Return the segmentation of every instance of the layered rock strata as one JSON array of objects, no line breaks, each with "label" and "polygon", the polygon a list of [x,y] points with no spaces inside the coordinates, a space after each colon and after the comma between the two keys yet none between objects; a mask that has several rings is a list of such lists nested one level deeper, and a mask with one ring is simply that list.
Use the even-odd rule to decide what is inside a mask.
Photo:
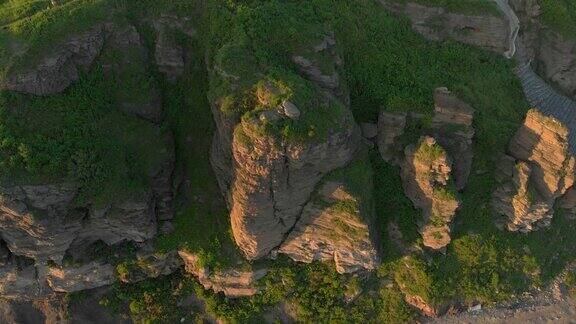
[{"label": "layered rock strata", "polygon": [[[335,181],[328,181],[321,186],[315,196],[304,208],[302,215],[284,242],[280,247],[279,252],[287,255],[295,261],[309,263],[316,261],[334,261],[338,273],[349,273],[361,270],[375,270],[378,263],[378,254],[374,244],[375,240],[374,235],[371,230],[374,220],[373,209],[369,201],[362,201],[362,197],[352,194],[345,184]],[[370,185],[363,189],[370,192]]]},{"label": "layered rock strata", "polygon": [[406,159],[402,166],[401,175],[405,193],[415,206],[422,210],[424,221],[420,228],[425,246],[435,250],[441,249],[451,242],[450,224],[459,206],[459,202],[454,191],[450,186],[452,167],[452,161],[443,148],[432,137],[426,136],[421,138],[417,145],[410,145],[405,149]]},{"label": "layered rock strata", "polygon": [[568,137],[569,133],[566,127],[553,118],[545,116],[536,110],[529,110],[524,123],[514,136],[509,146],[508,156],[502,157],[497,174],[499,185],[493,196],[492,203],[495,211],[506,218],[506,227],[511,231],[529,232],[540,227],[546,227],[550,225],[554,212],[554,205],[574,184],[575,167],[576,161],[569,151]]},{"label": "layered rock strata", "polygon": [[213,271],[203,266],[198,255],[184,251],[178,251],[179,254],[182,259],[187,272],[193,274],[204,287],[206,289],[210,289],[216,292],[220,292],[229,297],[238,297],[251,296],[255,294],[259,291],[257,281],[262,278],[267,274],[268,270],[265,268],[250,270],[240,270],[234,269]]}]

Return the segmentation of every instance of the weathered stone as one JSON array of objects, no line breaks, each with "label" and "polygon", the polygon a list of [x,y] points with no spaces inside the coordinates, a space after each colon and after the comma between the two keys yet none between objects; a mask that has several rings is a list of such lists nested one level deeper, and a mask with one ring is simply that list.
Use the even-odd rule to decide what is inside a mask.
[{"label": "weathered stone", "polygon": [[54,267],[49,268],[46,277],[48,284],[54,291],[61,292],[72,292],[85,290],[103,286],[109,285],[116,281],[115,269],[112,265],[98,262],[95,261],[78,267],[62,267],[58,268]]},{"label": "weathered stone", "polygon": [[574,183],[576,159],[569,153],[568,144],[568,130],[560,123],[551,117],[546,117],[536,110],[529,110],[524,123],[514,136],[509,147],[509,153],[511,157],[504,158],[499,164],[497,175],[499,185],[493,196],[492,205],[497,213],[506,217],[508,229],[512,231],[528,232],[540,227],[548,227],[553,216],[555,203]]},{"label": "weathered stone", "polygon": [[71,205],[73,200],[77,193],[77,188],[72,185],[45,185],[43,186],[18,186],[0,189],[0,234],[12,253],[41,261],[50,260],[60,262],[72,242],[78,234],[82,227],[82,219],[86,216],[82,210],[74,210]]},{"label": "weathered stone", "polygon": [[291,119],[298,119],[300,116],[300,111],[297,107],[296,105],[289,101],[284,101],[281,106],[281,112]]},{"label": "weathered stone", "polygon": [[[279,252],[287,255],[295,261],[309,263],[316,261],[334,261],[338,273],[349,273],[361,270],[374,270],[377,266],[379,258],[369,226],[373,225],[374,217],[372,207],[359,205],[368,203],[351,194],[344,184],[338,182],[328,181],[319,189],[318,197],[309,202],[304,208],[301,216],[294,228],[280,247]],[[364,189],[368,192],[372,189],[368,186]]]},{"label": "weathered stone", "polygon": [[430,40],[439,41],[450,39],[467,44],[478,46],[502,54],[508,51],[509,33],[510,35],[509,25],[505,18],[501,16],[495,16],[490,14],[482,15],[470,15],[453,12],[441,7],[432,7],[419,4],[412,2],[401,2],[386,0],[379,0],[382,4],[394,12],[405,14],[411,22],[414,30]]},{"label": "weathered stone", "polygon": [[398,147],[397,142],[399,137],[403,135],[406,127],[406,114],[402,113],[392,113],[382,110],[379,115],[378,120],[378,132],[377,139],[378,149],[382,158],[388,162],[400,163],[400,156],[402,149]]},{"label": "weathered stone", "polygon": [[160,72],[165,74],[168,80],[174,81],[184,74],[185,62],[185,56],[183,47],[177,42],[171,29],[162,22],[162,20],[157,20],[152,24],[156,32],[156,42],[154,55],[156,63]]},{"label": "weathered stone", "polygon": [[221,292],[228,297],[234,298],[239,297],[251,296],[257,293],[259,289],[256,284],[256,281],[262,278],[267,274],[268,270],[264,269],[250,270],[244,271],[233,269],[225,270],[211,271],[207,268],[201,265],[200,258],[195,254],[180,250],[178,253],[183,261],[187,272],[195,276],[205,289],[210,289],[216,292]]},{"label": "weathered stone", "polygon": [[360,126],[363,137],[370,139],[375,138],[378,134],[378,126],[372,123],[360,123]]},{"label": "weathered stone", "polygon": [[105,51],[110,51],[115,54],[113,60],[105,62],[110,65],[111,73],[115,74],[121,84],[124,82],[131,84],[140,81],[136,78],[147,78],[146,82],[141,82],[147,86],[146,93],[130,93],[127,95],[120,92],[117,96],[119,103],[118,108],[124,112],[150,121],[157,124],[161,123],[164,117],[160,92],[156,83],[151,79],[149,79],[147,66],[148,58],[148,53],[140,35],[134,26],[128,25],[123,27],[117,26],[112,27]]},{"label": "weathered stone", "polygon": [[445,88],[437,88],[434,94],[435,112],[432,122],[432,130],[431,134],[437,141],[448,153],[453,160],[453,168],[452,172],[456,189],[461,190],[465,187],[472,167],[473,155],[472,141],[475,131],[472,125],[474,114],[474,109],[464,102],[459,99]]},{"label": "weathered stone", "polygon": [[39,60],[39,63],[32,67],[19,71],[11,71],[9,75],[0,87],[5,89],[39,95],[47,95],[61,92],[79,79],[81,73],[88,70],[100,52],[103,46],[105,37],[105,31],[103,26],[96,26],[79,35],[74,36],[68,39],[62,44],[53,46],[56,50],[48,52],[50,53]]},{"label": "weathered stone", "polygon": [[423,211],[424,223],[420,228],[425,246],[435,250],[441,249],[450,243],[450,224],[459,206],[459,202],[455,195],[449,188],[449,182],[452,169],[452,162],[447,155],[446,151],[431,137],[422,137],[417,145],[411,145],[406,148],[406,160],[402,166],[401,175],[406,196],[412,201],[415,206]]}]

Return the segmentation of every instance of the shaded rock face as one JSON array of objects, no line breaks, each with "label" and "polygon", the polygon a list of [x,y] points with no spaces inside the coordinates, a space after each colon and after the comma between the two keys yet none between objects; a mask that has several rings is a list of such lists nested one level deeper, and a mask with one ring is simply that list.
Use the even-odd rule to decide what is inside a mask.
[{"label": "shaded rock face", "polygon": [[568,130],[560,123],[551,117],[546,117],[536,110],[529,110],[524,123],[514,136],[509,147],[509,155],[502,158],[497,174],[499,185],[493,196],[492,204],[496,212],[506,218],[506,227],[511,231],[529,232],[539,227],[546,227],[550,225],[553,215],[555,202],[567,192],[574,185],[574,179],[576,160],[568,151]]},{"label": "shaded rock face", "polygon": [[[283,102],[275,112],[262,114],[257,118],[243,118],[240,122],[237,118],[226,115],[221,108],[222,103],[216,100],[211,103],[218,132],[215,136],[211,153],[211,161],[224,195],[227,199],[230,207],[232,228],[235,241],[248,259],[257,259],[266,255],[273,249],[278,247],[299,218],[318,182],[328,173],[347,164],[355,154],[360,138],[360,132],[349,109],[345,108],[340,119],[340,129],[331,130],[324,138],[307,140],[302,143],[289,142],[272,135],[264,135],[259,131],[267,121],[288,118],[298,123],[306,112],[296,112],[294,103]],[[347,104],[348,98],[339,77],[322,78],[320,69],[315,68],[315,60],[306,58],[303,54],[298,56],[307,60],[295,59],[303,77],[307,78],[324,91],[319,91],[318,104],[329,106]],[[333,50],[333,40],[329,37],[311,51],[333,63],[335,72],[338,64],[337,57],[331,54]],[[213,74],[234,84],[238,78],[223,71],[218,67],[213,67]],[[267,106],[266,96],[256,95],[260,105]]]},{"label": "shaded rock face", "polygon": [[[151,239],[157,234],[157,221],[173,218],[173,188],[172,183],[175,160],[175,152],[172,135],[161,131],[159,124],[163,118],[162,104],[157,86],[153,81],[146,90],[148,95],[140,101],[114,94],[118,109],[137,118],[142,118],[157,127],[159,136],[163,137],[164,143],[155,150],[156,156],[147,174],[149,186],[127,198],[115,199],[97,204],[89,201],[80,202],[76,199],[81,189],[73,183],[60,183],[64,180],[37,185],[6,185],[0,189],[0,284],[0,295],[5,298],[16,299],[32,299],[41,298],[55,291],[70,292],[108,285],[116,280],[114,265],[98,262],[90,262],[92,256],[87,248],[99,240],[110,246],[126,242],[142,243]],[[147,75],[150,62],[147,51],[139,34],[134,26],[108,24],[91,29],[85,33],[67,40],[56,50],[39,59],[40,63],[21,73],[13,72],[3,86],[7,89],[38,95],[53,94],[64,90],[78,79],[80,72],[86,71],[95,64],[100,64],[105,76],[122,81],[134,74]],[[155,276],[173,271],[182,265],[179,257],[165,259],[148,256],[150,267],[143,271],[144,275]],[[73,255],[80,263],[73,266],[62,266],[64,255]],[[23,263],[19,261],[25,257],[30,259]],[[53,260],[57,265],[47,266]]]},{"label": "shaded rock face", "polygon": [[410,20],[415,31],[419,33],[429,40],[440,41],[451,39],[460,42],[481,47],[502,54],[508,51],[509,47],[508,40],[509,42],[510,28],[508,22],[502,17],[498,17],[490,15],[478,16],[455,13],[447,11],[445,8],[424,6],[416,3],[408,2],[404,4],[393,1],[380,0],[381,3],[393,12],[405,14]]},{"label": "shaded rock face", "polygon": [[19,186],[8,188],[3,188],[0,194],[0,234],[12,253],[41,261],[53,260],[60,263],[65,253],[82,228],[82,219],[86,216],[84,210],[75,210],[71,205],[78,191],[74,186],[66,185],[47,185],[45,186]]},{"label": "shaded rock face", "polygon": [[103,46],[105,38],[105,26],[96,26],[84,33],[70,38],[58,47],[58,50],[43,58],[33,67],[20,71],[11,74],[0,87],[9,90],[28,93],[38,95],[47,95],[57,93],[62,91],[79,79],[81,72],[87,71],[100,52]]},{"label": "shaded rock face", "polygon": [[567,39],[556,33],[550,32],[546,32],[542,38],[538,53],[538,59],[539,63],[536,70],[546,79],[550,81],[559,89],[567,95],[576,99],[576,41]]},{"label": "shaded rock face", "polygon": [[377,145],[381,156],[385,161],[397,164],[401,162],[400,152],[402,151],[397,142],[399,137],[403,135],[405,130],[407,117],[405,113],[392,113],[384,111],[381,111],[378,118],[378,126]]},{"label": "shaded rock face", "polygon": [[57,292],[72,292],[90,289],[113,284],[116,280],[116,273],[115,269],[112,265],[95,262],[90,262],[90,263],[77,267],[54,268],[50,268],[46,275],[47,282],[51,289]]},{"label": "shaded rock face", "polygon": [[301,216],[295,226],[279,249],[279,253],[285,254],[295,261],[309,263],[316,261],[334,261],[338,273],[349,273],[361,270],[374,270],[378,263],[378,254],[374,246],[369,227],[373,215],[361,215],[362,212],[371,213],[372,209],[360,208],[358,198],[353,196],[342,183],[329,181],[322,185],[317,194],[318,198],[312,199],[304,208]]},{"label": "shaded rock face", "polygon": [[6,242],[11,252],[17,255],[25,256],[40,262],[51,260],[60,263],[66,252],[73,244],[102,240],[109,244],[115,244],[125,240],[142,242],[153,237],[156,233],[156,222],[151,195],[142,197],[142,201],[127,201],[101,209],[92,209],[84,207],[75,207],[73,201],[77,193],[77,188],[70,185],[46,185],[42,186],[19,186],[3,189],[0,193],[1,202],[0,207],[0,234]]},{"label": "shaded rock face", "polygon": [[526,62],[531,61],[537,73],[552,84],[558,89],[571,98],[576,99],[576,40],[564,36],[555,31],[548,28],[540,22],[540,18],[542,11],[536,0],[511,0],[510,4],[520,19],[520,38],[526,57]]},{"label": "shaded rock face", "polygon": [[452,162],[443,148],[432,137],[426,136],[421,138],[418,144],[408,146],[405,151],[406,159],[402,167],[401,176],[405,193],[415,206],[423,211],[424,224],[420,227],[423,238],[423,244],[431,249],[438,250],[450,243],[450,224],[459,206],[459,202],[454,193],[449,186],[452,170]]},{"label": "shaded rock face", "polygon": [[240,297],[251,296],[255,294],[260,290],[255,283],[267,274],[268,270],[264,268],[263,269],[244,271],[233,269],[229,270],[217,271],[212,272],[201,264],[200,259],[197,255],[184,251],[178,252],[183,261],[187,272],[195,276],[205,289],[210,289],[216,292],[221,292],[228,297]]},{"label": "shaded rock face", "polygon": [[471,170],[473,158],[472,140],[475,132],[472,126],[474,109],[464,102],[455,96],[445,88],[437,88],[434,95],[435,109],[435,114],[432,121],[432,135],[436,140],[448,153],[453,160],[453,169],[452,171],[456,189],[461,190],[465,187]]}]

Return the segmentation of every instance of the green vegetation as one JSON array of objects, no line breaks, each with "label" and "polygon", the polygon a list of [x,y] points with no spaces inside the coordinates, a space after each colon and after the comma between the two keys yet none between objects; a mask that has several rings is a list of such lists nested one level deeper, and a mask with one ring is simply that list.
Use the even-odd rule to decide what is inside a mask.
[{"label": "green vegetation", "polygon": [[140,192],[147,187],[148,174],[163,156],[159,150],[161,146],[161,130],[146,122],[123,114],[116,109],[115,104],[108,94],[119,86],[114,82],[105,78],[101,70],[96,69],[61,94],[44,97],[35,97],[5,92],[0,94],[0,111],[2,123],[0,130],[0,175],[3,183],[39,183],[51,181],[68,181],[79,185],[81,193],[79,200],[100,203],[123,199]]},{"label": "green vegetation", "polygon": [[542,12],[542,22],[554,30],[559,32],[566,37],[573,39],[576,39],[576,2],[569,0],[539,0],[538,3],[540,5]]},{"label": "green vegetation", "polygon": [[[178,211],[173,222],[176,231],[157,237],[157,247],[162,251],[185,249],[200,255],[205,266],[223,268],[243,262],[231,236],[228,214],[209,161],[209,151],[214,129],[209,102],[218,102],[225,117],[251,123],[262,110],[274,108],[282,100],[291,99],[302,112],[300,121],[284,120],[237,132],[248,146],[253,135],[272,134],[294,142],[320,139],[338,128],[345,108],[333,100],[324,101],[320,89],[300,75],[290,56],[300,54],[314,61],[326,73],[338,71],[351,92],[351,104],[355,120],[375,122],[380,109],[431,115],[433,89],[444,85],[476,109],[473,171],[466,189],[458,195],[463,204],[456,217],[452,241],[444,254],[414,252],[407,255],[399,245],[411,246],[421,240],[417,224],[423,219],[403,193],[398,169],[384,162],[376,151],[332,175],[375,210],[382,238],[383,264],[377,273],[360,279],[336,273],[332,264],[296,264],[280,259],[271,264],[272,271],[261,283],[263,290],[254,297],[231,300],[204,290],[191,279],[179,274],[131,285],[118,284],[103,303],[116,311],[126,306],[136,322],[176,322],[185,316],[177,302],[193,293],[204,303],[206,313],[238,322],[253,321],[282,301],[291,304],[302,322],[407,322],[415,316],[403,299],[403,293],[416,294],[435,306],[452,301],[493,303],[549,281],[576,255],[576,225],[558,212],[550,229],[520,236],[496,230],[488,203],[494,188],[495,156],[503,152],[528,109],[518,82],[511,71],[513,64],[492,53],[455,43],[430,43],[414,33],[406,19],[394,17],[373,0],[224,1],[211,0],[198,33],[203,36],[193,41],[185,37],[186,51],[190,57],[184,76],[174,84],[165,81],[157,71],[130,67],[115,78],[105,78],[102,70],[95,68],[62,94],[42,98],[4,92],[0,97],[0,174],[5,182],[41,182],[58,179],[79,183],[83,191],[80,198],[93,202],[107,202],[134,194],[146,186],[148,170],[156,164],[163,130],[174,134],[178,159],[177,169],[185,180],[178,198]],[[12,0],[0,2],[0,43],[0,68],[4,74],[34,61],[57,41],[107,19],[123,23],[132,20],[141,30],[150,50],[154,45],[153,35],[139,24],[141,16],[166,12],[191,13],[204,4],[193,1],[137,1],[73,0],[53,8],[47,1]],[[115,100],[144,100],[152,82],[160,88],[167,117],[160,130],[143,121],[118,112]],[[345,65],[341,68],[310,48],[330,33],[333,29]],[[494,10],[489,1],[426,1],[459,12]],[[273,83],[282,91],[266,105],[257,102],[264,81]],[[427,127],[425,122],[411,125],[403,141],[414,142]],[[402,242],[392,242],[386,231],[393,221],[402,233]],[[348,304],[343,298],[351,286],[361,294]],[[121,277],[130,274],[130,262],[120,262],[117,269]],[[207,71],[204,61],[205,54],[221,71]],[[434,147],[423,156],[434,159],[442,152]],[[344,204],[335,207],[350,211],[358,206]],[[569,32],[569,24],[559,22],[558,27]],[[447,191],[438,193],[449,198],[454,193]],[[546,18],[551,11],[543,4]],[[571,6],[564,0],[569,16]],[[24,55],[14,57],[24,47]]]}]

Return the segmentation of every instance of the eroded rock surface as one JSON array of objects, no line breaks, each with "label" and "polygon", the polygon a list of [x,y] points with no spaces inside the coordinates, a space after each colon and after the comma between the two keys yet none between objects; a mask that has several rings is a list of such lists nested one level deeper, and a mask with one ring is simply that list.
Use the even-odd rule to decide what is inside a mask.
[{"label": "eroded rock surface", "polygon": [[575,164],[575,159],[569,152],[568,136],[569,132],[564,126],[552,117],[546,117],[536,110],[529,110],[524,123],[514,136],[509,147],[509,156],[502,157],[498,172],[499,187],[494,193],[492,204],[497,213],[506,217],[507,230],[514,231],[528,232],[540,227],[546,227],[550,225],[556,200],[565,194],[574,184]]},{"label": "eroded rock surface", "polygon": [[72,292],[96,288],[112,284],[116,281],[116,273],[115,269],[112,265],[99,262],[90,262],[90,263],[76,267],[60,267],[62,268],[53,267],[49,268],[46,277],[48,285],[56,292]]},{"label": "eroded rock surface", "polygon": [[420,228],[423,238],[423,244],[431,249],[438,250],[450,243],[450,224],[459,206],[459,202],[450,186],[452,169],[452,161],[443,148],[432,137],[426,136],[421,138],[418,144],[408,146],[405,151],[406,159],[402,167],[401,175],[405,193],[415,206],[423,211],[424,224]]},{"label": "eroded rock surface", "polygon": [[522,62],[526,63],[530,62],[540,76],[549,82],[566,95],[576,100],[576,40],[549,28],[541,20],[542,10],[537,0],[511,0],[510,4],[520,20],[520,28],[519,38],[521,42],[522,48],[519,59]]},{"label": "eroded rock surface", "polygon": [[[211,161],[222,189],[230,204],[232,228],[235,240],[248,259],[257,259],[266,255],[273,249],[278,247],[299,218],[318,182],[332,170],[345,166],[354,157],[360,138],[360,131],[346,105],[348,99],[339,77],[326,79],[316,74],[315,57],[321,57],[332,63],[334,74],[339,63],[333,53],[332,39],[326,39],[316,48],[297,54],[308,61],[298,60],[302,77],[313,83],[317,104],[322,108],[329,107],[340,110],[337,125],[324,136],[298,141],[279,139],[276,135],[263,132],[268,123],[290,119],[299,124],[307,112],[288,98],[277,102],[279,88],[263,84],[256,92],[257,104],[266,109],[258,116],[239,119],[224,114],[222,106],[226,101],[216,100],[211,104],[218,131],[211,152]],[[238,80],[234,75],[223,71],[221,67],[215,66],[212,72],[214,77],[234,85]],[[338,80],[338,84],[331,81]]]},{"label": "eroded rock surface", "polygon": [[398,163],[401,159],[402,148],[398,147],[398,138],[403,135],[405,130],[407,115],[403,113],[392,113],[384,111],[381,111],[378,118],[378,126],[377,145],[381,156],[386,162]]},{"label": "eroded rock surface", "polygon": [[487,14],[483,15],[468,15],[459,13],[451,12],[441,7],[432,7],[410,2],[403,3],[403,2],[380,0],[385,6],[394,12],[405,14],[410,20],[415,31],[419,33],[429,40],[440,41],[450,39],[467,44],[478,46],[502,54],[508,51],[509,47],[509,36],[510,32],[508,23],[504,17]]},{"label": "eroded rock surface", "polygon": [[177,252],[183,260],[186,271],[195,276],[205,289],[210,289],[216,292],[221,292],[230,297],[238,297],[251,296],[257,293],[259,289],[256,282],[267,274],[268,270],[264,268],[253,270],[241,270],[233,269],[212,271],[201,264],[200,259],[197,255],[182,250]]},{"label": "eroded rock surface", "polygon": [[459,99],[445,88],[437,88],[434,94],[435,110],[435,114],[432,120],[432,135],[436,140],[448,153],[453,160],[453,167],[452,172],[456,189],[461,190],[465,188],[472,166],[473,154],[472,141],[475,131],[472,125],[474,113],[474,109],[466,103]]},{"label": "eroded rock surface", "polygon": [[88,70],[100,52],[103,46],[105,38],[105,26],[97,26],[79,35],[73,36],[60,45],[55,47],[57,50],[46,56],[40,59],[36,65],[17,71],[12,72],[1,87],[10,90],[38,95],[45,95],[57,93],[62,91],[79,79],[80,73]]},{"label": "eroded rock surface", "polygon": [[[378,263],[378,254],[374,244],[374,233],[370,233],[370,227],[374,220],[373,210],[367,201],[361,201],[361,198],[351,193],[344,183],[329,181],[322,185],[311,201],[305,206],[301,217],[280,248],[279,252],[287,255],[295,261],[309,263],[316,261],[334,261],[338,273],[348,273],[360,270],[374,270]],[[364,188],[368,191],[372,188]]]}]

